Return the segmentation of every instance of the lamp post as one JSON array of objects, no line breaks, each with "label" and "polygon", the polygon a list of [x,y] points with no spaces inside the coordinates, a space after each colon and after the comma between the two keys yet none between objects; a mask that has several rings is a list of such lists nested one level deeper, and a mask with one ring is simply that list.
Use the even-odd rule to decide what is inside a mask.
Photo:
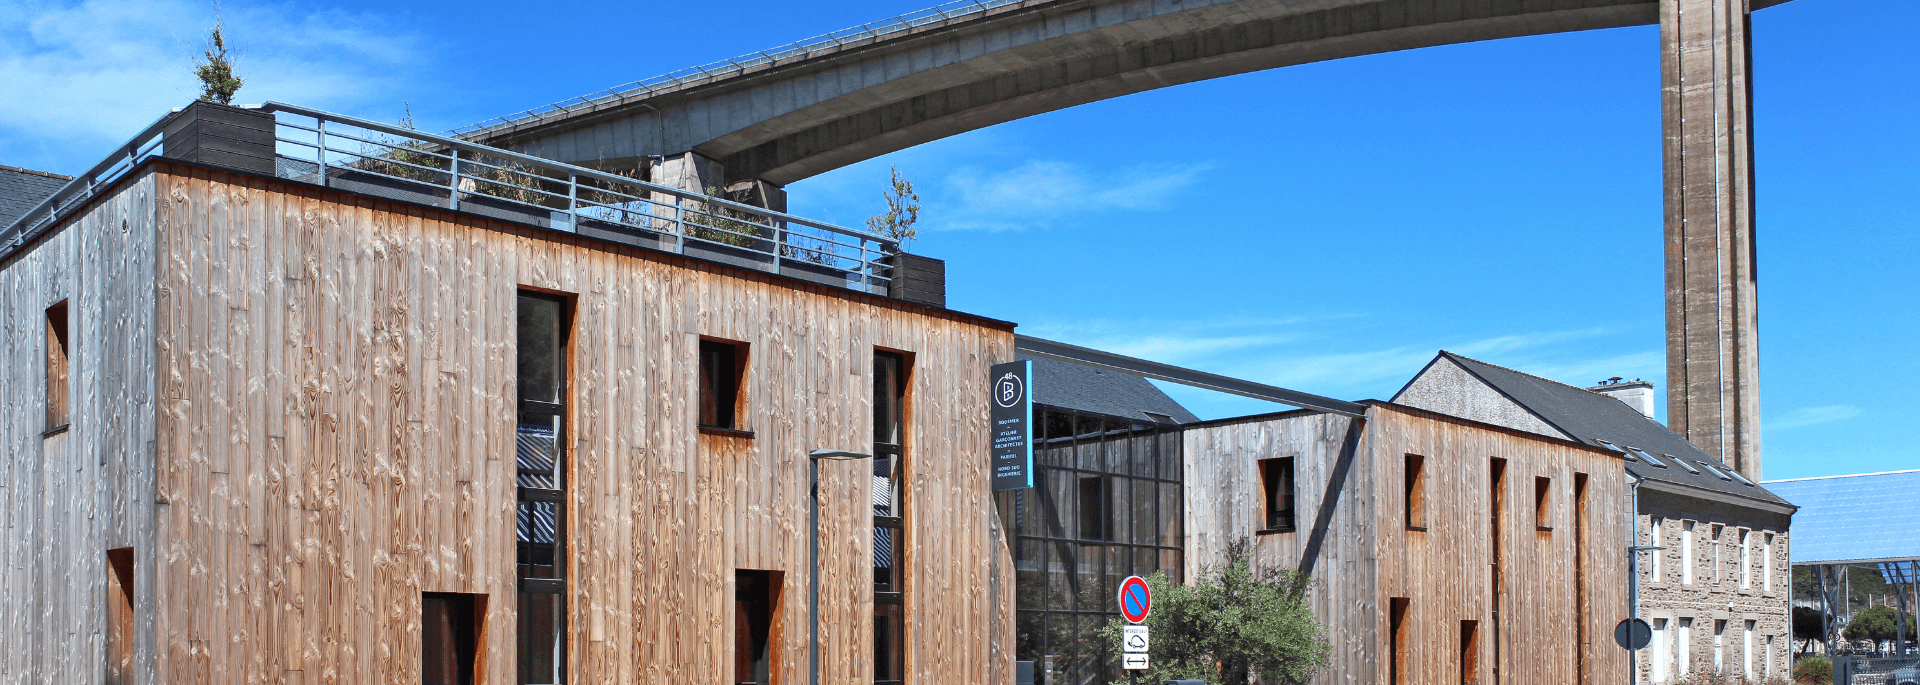
[{"label": "lamp post", "polygon": [[809,609],[810,624],[809,641],[810,671],[810,685],[819,684],[818,643],[818,601],[819,597],[818,562],[820,545],[819,538],[819,500],[818,493],[820,460],[855,460],[870,459],[872,455],[840,450],[815,450],[809,453],[810,475],[810,523],[811,533],[809,582],[810,586]]}]

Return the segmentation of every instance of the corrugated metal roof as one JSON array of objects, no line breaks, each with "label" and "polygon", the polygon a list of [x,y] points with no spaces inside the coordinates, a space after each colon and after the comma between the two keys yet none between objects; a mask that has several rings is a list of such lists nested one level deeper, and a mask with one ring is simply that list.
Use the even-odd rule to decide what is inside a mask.
[{"label": "corrugated metal roof", "polygon": [[1920,470],[1770,481],[1762,483],[1770,490],[1800,506],[1793,520],[1790,554],[1792,563],[1868,562],[1878,560],[1920,559]]}]

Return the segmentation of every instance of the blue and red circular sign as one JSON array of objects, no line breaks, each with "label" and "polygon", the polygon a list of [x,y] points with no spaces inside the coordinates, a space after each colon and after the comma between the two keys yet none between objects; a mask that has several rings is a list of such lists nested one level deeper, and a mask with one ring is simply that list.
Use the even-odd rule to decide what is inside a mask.
[{"label": "blue and red circular sign", "polygon": [[1130,576],[1121,583],[1118,598],[1123,617],[1130,622],[1136,624],[1144,622],[1150,612],[1152,604],[1151,592],[1145,580],[1138,576]]}]

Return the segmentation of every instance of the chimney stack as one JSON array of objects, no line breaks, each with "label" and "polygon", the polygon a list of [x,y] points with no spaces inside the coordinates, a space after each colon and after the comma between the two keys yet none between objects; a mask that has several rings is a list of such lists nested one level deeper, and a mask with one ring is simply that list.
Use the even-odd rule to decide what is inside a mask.
[{"label": "chimney stack", "polygon": [[1638,379],[1631,381],[1624,381],[1616,375],[1587,390],[1607,395],[1619,400],[1638,411],[1651,420],[1654,416],[1654,385],[1650,382]]}]

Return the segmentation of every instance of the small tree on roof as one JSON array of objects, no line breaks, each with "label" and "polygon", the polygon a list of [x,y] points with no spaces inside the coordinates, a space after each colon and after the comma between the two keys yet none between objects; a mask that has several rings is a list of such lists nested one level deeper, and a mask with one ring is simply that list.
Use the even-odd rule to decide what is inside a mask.
[{"label": "small tree on roof", "polygon": [[898,240],[903,250],[910,241],[916,237],[918,231],[914,228],[920,209],[920,198],[914,190],[912,183],[899,174],[897,167],[892,167],[889,188],[883,194],[888,207],[886,212],[867,219],[866,224],[870,232]]},{"label": "small tree on roof", "polygon": [[216,25],[211,28],[203,58],[196,62],[195,74],[204,88],[198,100],[230,105],[234,95],[244,83],[234,72],[232,59],[228,53],[223,34],[224,21],[218,15],[216,5]]}]

